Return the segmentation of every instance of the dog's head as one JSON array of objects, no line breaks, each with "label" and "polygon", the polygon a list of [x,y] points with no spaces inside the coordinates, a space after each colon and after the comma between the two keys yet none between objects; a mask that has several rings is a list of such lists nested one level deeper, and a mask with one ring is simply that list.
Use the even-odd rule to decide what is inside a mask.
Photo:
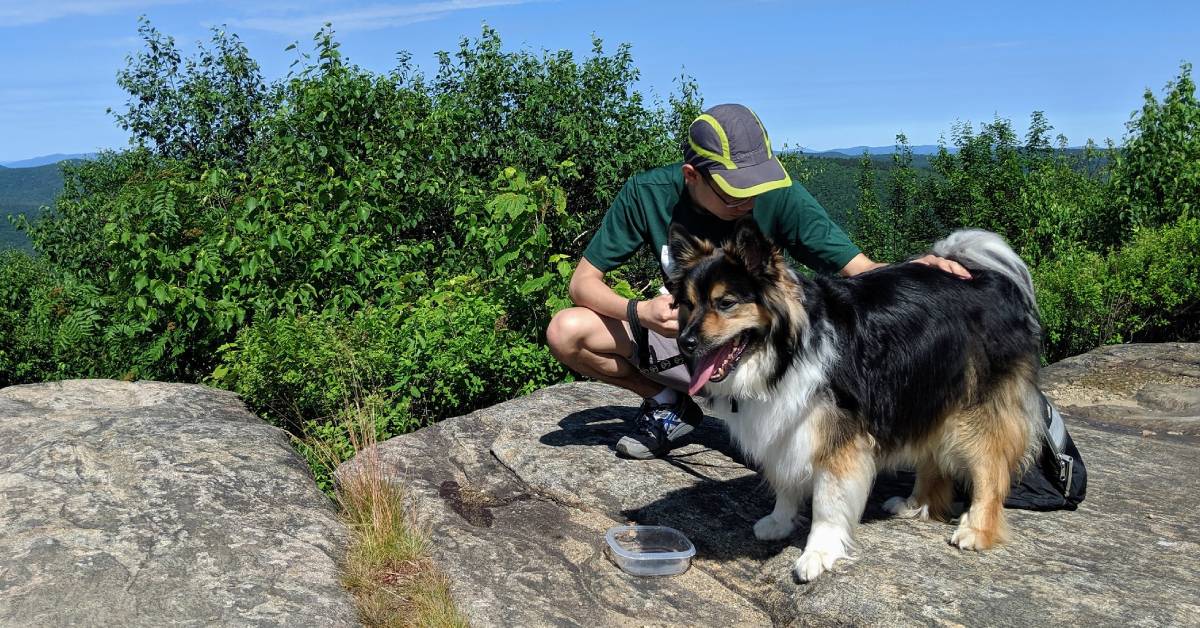
[{"label": "dog's head", "polygon": [[760,389],[762,385],[772,386],[786,366],[785,356],[807,322],[797,281],[778,248],[763,235],[752,217],[745,217],[734,224],[734,235],[722,246],[694,237],[682,226],[673,223],[669,236],[669,252],[672,259],[670,283],[673,297],[679,309],[679,348],[691,360],[692,374],[690,393],[694,394],[706,385],[734,381],[734,372],[756,371],[728,390]]}]

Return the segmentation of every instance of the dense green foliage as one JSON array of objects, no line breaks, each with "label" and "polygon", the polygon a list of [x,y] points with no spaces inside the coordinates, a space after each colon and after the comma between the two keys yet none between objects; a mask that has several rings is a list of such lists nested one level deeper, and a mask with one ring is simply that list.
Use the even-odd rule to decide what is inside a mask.
[{"label": "dense green foliage", "polygon": [[965,122],[952,128],[952,152],[947,145],[931,159],[932,173],[913,169],[905,137],[898,135],[893,167],[886,172],[886,200],[880,200],[873,161],[863,158],[860,171],[858,207],[850,221],[855,240],[879,260],[897,261],[927,250],[932,241],[956,227],[979,227],[1003,234],[1033,270],[1046,337],[1045,356],[1052,361],[1106,343],[1136,340],[1195,339],[1200,331],[1200,256],[1196,256],[1198,231],[1195,210],[1200,199],[1200,110],[1189,65],[1184,65],[1161,103],[1147,90],[1143,109],[1131,120],[1125,148],[1100,150],[1090,143],[1083,151],[1067,151],[1065,137],[1049,138],[1052,128],[1042,112],[1034,112],[1024,142],[1019,141],[1009,121],[1000,118],[977,129]]},{"label": "dense green foliage", "polygon": [[[117,119],[132,135],[133,147],[64,166],[62,192],[44,219],[17,221],[36,245],[37,258],[15,250],[0,254],[0,384],[85,376],[203,381],[235,390],[272,422],[350,450],[340,418],[347,405],[371,404],[381,439],[567,378],[541,338],[552,313],[567,304],[566,283],[605,207],[628,175],[678,159],[681,134],[700,108],[697,86],[685,77],[666,102],[648,101],[634,89],[638,74],[627,46],[607,54],[598,39],[586,60],[565,52],[506,52],[491,28],[439,57],[437,73],[427,78],[402,54],[394,71],[376,75],[346,61],[329,29],[318,33],[311,54],[299,54],[292,74],[268,86],[238,38],[218,30],[193,58],[182,59],[172,40],[144,23],[139,31],[147,45],[118,77],[130,100]],[[788,167],[877,260],[903,260],[956,226],[982,227],[1002,233],[1033,267],[1052,359],[1114,341],[1195,337],[1200,287],[1200,226],[1194,213],[1200,190],[1200,112],[1186,65],[1161,103],[1151,94],[1130,124],[1125,150],[1068,152],[1039,113],[1021,142],[1007,120],[953,128],[949,145],[928,160],[915,158],[902,135],[895,155],[850,161],[784,154]],[[614,278],[628,295],[658,276],[649,256]]]},{"label": "dense green foliage", "polygon": [[250,58],[247,50],[236,36],[215,28],[209,45],[202,45],[194,58],[182,59],[171,37],[165,37],[143,17],[139,19],[139,34],[145,43],[145,50],[129,58],[127,67],[118,73],[117,82],[129,95],[126,112],[115,114],[117,122],[139,143],[163,157],[200,166],[215,164],[241,165],[246,159],[255,138],[254,124],[265,112],[267,96],[257,63]]},{"label": "dense green foliage", "polygon": [[1190,64],[1185,64],[1179,77],[1167,86],[1165,99],[1160,103],[1149,89],[1145,92],[1143,108],[1129,125],[1131,133],[1129,142],[1116,156],[1112,181],[1122,226],[1156,226],[1173,222],[1177,215],[1195,215],[1200,199],[1200,103],[1197,99]]},{"label": "dense green foliage", "polygon": [[[350,450],[338,421],[343,408],[357,398],[380,406],[382,438],[567,378],[541,339],[552,313],[567,304],[566,282],[609,200],[630,174],[678,158],[679,133],[700,110],[694,84],[685,79],[666,103],[649,102],[633,88],[638,76],[627,46],[608,54],[598,39],[589,57],[578,61],[570,52],[506,52],[491,28],[441,57],[433,78],[416,71],[405,54],[389,74],[370,73],[344,59],[329,29],[317,34],[312,54],[300,54],[292,74],[267,87],[238,39],[219,30],[194,58],[182,60],[172,40],[143,23],[144,47],[118,79],[130,96],[127,110],[116,117],[132,136],[134,147],[69,166],[52,217],[24,223],[40,257],[11,253],[0,259],[0,276],[20,279],[0,286],[0,384],[84,376],[204,381],[236,390],[261,414],[298,434],[306,430]],[[630,281],[650,276],[649,266],[626,271]]]}]

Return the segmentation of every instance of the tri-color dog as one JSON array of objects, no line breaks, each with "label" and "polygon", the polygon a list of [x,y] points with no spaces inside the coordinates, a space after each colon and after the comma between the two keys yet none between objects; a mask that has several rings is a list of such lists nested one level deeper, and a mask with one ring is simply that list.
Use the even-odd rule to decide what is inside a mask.
[{"label": "tri-color dog", "polygon": [[795,272],[749,217],[738,222],[729,243],[719,247],[675,225],[670,233],[671,292],[679,308],[681,350],[692,360],[691,394],[703,391],[710,414],[727,422],[735,443],[759,466],[776,495],[775,510],[753,525],[758,539],[781,539],[793,533],[798,506],[812,494],[811,530],[794,572],[801,581],[812,580],[853,551],[854,533],[878,469],[901,464],[914,466],[918,476],[912,496],[891,498],[884,507],[901,516],[948,520],[956,479],[970,488],[971,500],[949,542],[964,550],[985,550],[1003,541],[1007,535],[1003,506],[1012,479],[1037,452],[1041,401],[1035,384],[1039,363],[1040,328],[1029,270],[998,235],[978,230],[959,231],[933,246],[933,253],[959,262],[973,274],[968,281],[920,264],[895,264],[850,278],[804,277]]}]

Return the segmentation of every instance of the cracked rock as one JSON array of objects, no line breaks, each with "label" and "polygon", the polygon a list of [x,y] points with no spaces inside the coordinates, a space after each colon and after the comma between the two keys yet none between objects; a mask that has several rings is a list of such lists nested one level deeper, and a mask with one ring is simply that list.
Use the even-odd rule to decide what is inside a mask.
[{"label": "cracked rock", "polygon": [[101,380],[65,381],[0,389],[0,625],[162,626],[167,625],[280,625],[341,626],[357,624],[353,600],[338,583],[337,567],[347,536],[332,507],[315,486],[302,459],[292,449],[285,434],[249,413],[235,394],[197,385]]}]

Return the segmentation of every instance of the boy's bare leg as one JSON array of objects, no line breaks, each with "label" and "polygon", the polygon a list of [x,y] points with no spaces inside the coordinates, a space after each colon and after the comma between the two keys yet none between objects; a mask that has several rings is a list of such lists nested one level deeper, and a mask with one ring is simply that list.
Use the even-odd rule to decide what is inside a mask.
[{"label": "boy's bare leg", "polygon": [[635,350],[622,321],[602,316],[587,308],[575,307],[563,310],[555,315],[547,329],[547,340],[553,354],[563,364],[582,374],[631,391],[643,398],[652,397],[663,389],[663,385],[652,381],[635,368],[628,358]]}]

